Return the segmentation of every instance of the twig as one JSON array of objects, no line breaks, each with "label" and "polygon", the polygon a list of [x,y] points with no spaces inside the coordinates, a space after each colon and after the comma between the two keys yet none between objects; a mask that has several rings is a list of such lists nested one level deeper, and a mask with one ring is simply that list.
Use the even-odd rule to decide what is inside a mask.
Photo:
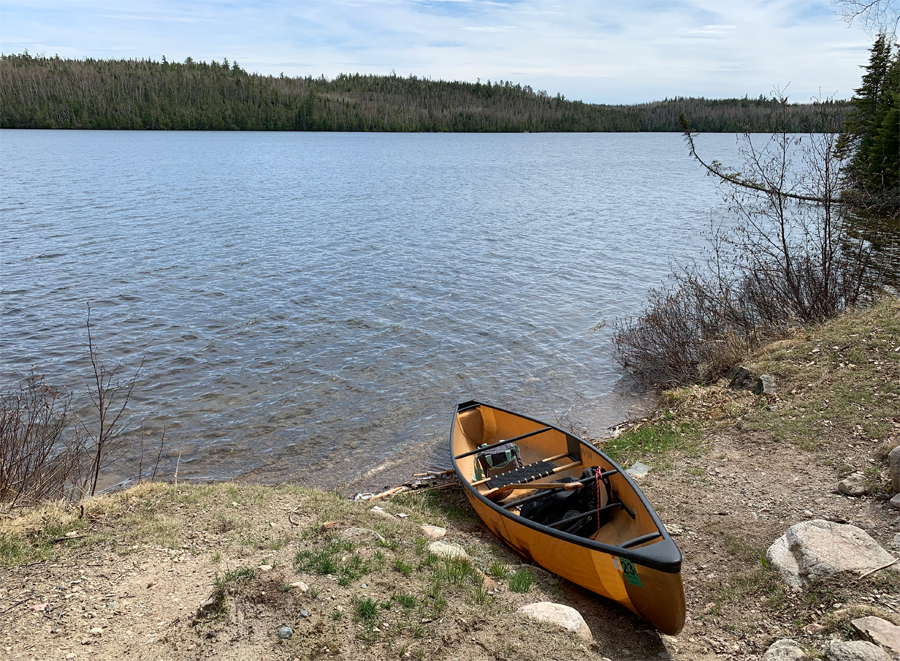
[{"label": "twig", "polygon": [[174,485],[177,489],[178,467],[179,469],[180,460],[183,448],[180,448],[176,463],[176,465],[174,475]]},{"label": "twig", "polygon": [[887,568],[897,563],[900,559],[895,558],[890,562],[874,569],[868,571],[860,575],[857,580],[860,580],[874,573]]},{"label": "twig", "polygon": [[28,599],[27,598],[19,601],[2,611],[0,611],[0,614],[3,614],[28,601]]},{"label": "twig", "polygon": [[51,543],[56,543],[78,539],[86,537],[86,535],[77,535],[75,536],[58,538],[51,540]]},{"label": "twig", "polygon": [[295,509],[288,514],[288,518],[291,525],[296,526],[300,526],[300,522],[295,522],[293,518],[297,513],[301,506],[297,506]]}]

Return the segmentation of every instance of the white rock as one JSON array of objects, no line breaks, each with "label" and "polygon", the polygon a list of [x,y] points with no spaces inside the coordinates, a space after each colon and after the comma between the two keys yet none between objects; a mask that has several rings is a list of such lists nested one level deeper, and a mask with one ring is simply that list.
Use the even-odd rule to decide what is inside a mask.
[{"label": "white rock", "polygon": [[301,581],[297,581],[290,584],[290,588],[291,587],[295,588],[304,593],[309,590],[309,586],[305,582]]},{"label": "white rock", "polygon": [[468,558],[469,556],[463,548],[457,544],[438,541],[436,541],[429,544],[428,549],[431,553],[440,557],[459,558]]},{"label": "white rock", "polygon": [[96,627],[91,629],[90,630],[89,634],[96,636],[101,636],[104,630],[100,627]]},{"label": "white rock", "polygon": [[900,533],[896,533],[891,543],[891,545],[892,549],[896,551],[900,551]]},{"label": "white rock", "polygon": [[262,571],[265,572],[271,571],[274,567],[272,565],[264,564],[263,565],[259,565],[257,568]]},{"label": "white rock", "polygon": [[652,467],[647,465],[640,462],[636,462],[629,468],[625,471],[633,478],[638,479],[645,477],[652,469]]},{"label": "white rock", "polygon": [[421,525],[420,527],[423,533],[430,538],[435,539],[442,539],[446,534],[446,529],[442,527],[430,525]]},{"label": "white rock", "polygon": [[586,641],[593,641],[593,637],[591,632],[580,613],[573,608],[563,605],[550,602],[540,602],[527,605],[518,609],[518,613],[533,619],[552,623],[578,635]]},{"label": "white rock", "polygon": [[865,477],[862,473],[857,472],[850,475],[838,483],[838,489],[840,493],[855,497],[864,496],[867,492]]},{"label": "white rock", "polygon": [[829,646],[826,656],[826,661],[892,661],[887,652],[873,644],[866,641],[832,641]]},{"label": "white rock", "polygon": [[762,661],[794,661],[805,658],[805,650],[795,641],[791,639],[783,639],[777,641],[771,645],[762,657]]},{"label": "white rock", "polygon": [[871,642],[882,645],[891,649],[895,654],[900,655],[900,627],[881,618],[870,616],[859,618],[851,621],[852,626]]},{"label": "white rock", "polygon": [[896,493],[900,493],[900,446],[896,446],[889,454],[890,473],[891,475],[893,491]]},{"label": "white rock", "polygon": [[386,541],[385,537],[378,532],[372,529],[356,527],[352,527],[343,531],[340,536],[342,540],[346,541],[359,540],[374,540],[383,543]]},{"label": "white rock", "polygon": [[375,506],[370,511],[375,515],[379,517],[388,519],[397,520],[393,515],[386,511],[381,507]]},{"label": "white rock", "polygon": [[895,559],[864,531],[854,526],[817,519],[795,524],[767,550],[767,558],[785,582],[794,587],[801,587],[808,581],[817,577],[827,576],[846,571],[865,571],[882,567]]}]

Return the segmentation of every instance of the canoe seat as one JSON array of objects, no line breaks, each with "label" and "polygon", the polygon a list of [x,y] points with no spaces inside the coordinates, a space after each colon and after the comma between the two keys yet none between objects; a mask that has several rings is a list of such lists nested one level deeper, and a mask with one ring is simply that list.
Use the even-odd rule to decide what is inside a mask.
[{"label": "canoe seat", "polygon": [[485,482],[486,487],[491,490],[514,484],[527,483],[553,474],[557,466],[550,461],[546,460],[541,460],[495,476]]}]

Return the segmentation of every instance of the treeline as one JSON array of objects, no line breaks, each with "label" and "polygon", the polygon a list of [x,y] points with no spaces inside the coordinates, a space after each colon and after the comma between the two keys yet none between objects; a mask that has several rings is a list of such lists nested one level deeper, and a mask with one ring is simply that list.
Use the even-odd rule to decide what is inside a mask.
[{"label": "treeline", "polygon": [[848,106],[844,101],[782,105],[768,98],[712,100],[701,98],[678,98],[630,106],[588,104],[507,81],[466,83],[409,77],[340,74],[336,79],[251,75],[235,62],[197,62],[188,57],[183,63],[146,60],[74,60],[30,55],[26,53],[0,56],[0,128],[309,131],[466,132],[648,132],[679,131],[679,115],[687,115],[694,130],[705,132],[768,132],[784,128],[790,131],[832,131],[842,120]]}]

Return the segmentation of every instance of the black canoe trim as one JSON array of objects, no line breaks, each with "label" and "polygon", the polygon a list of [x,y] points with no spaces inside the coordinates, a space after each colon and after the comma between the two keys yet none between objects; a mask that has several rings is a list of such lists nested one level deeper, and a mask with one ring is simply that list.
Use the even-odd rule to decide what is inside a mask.
[{"label": "black canoe trim", "polygon": [[[624,558],[636,564],[667,573],[677,573],[681,571],[682,554],[668,533],[644,494],[627,473],[602,451],[580,438],[573,435],[558,427],[503,408],[472,400],[460,405],[454,413],[449,442],[452,465],[461,483],[485,505],[494,510],[511,521],[550,536],[616,557]],[[456,418],[460,411],[479,407],[483,406],[556,429],[565,435],[570,449],[574,445],[583,444],[604,458],[614,469],[619,470],[621,478],[625,479],[641,501],[657,528],[658,533],[662,540],[654,544],[636,549],[629,549],[606,544],[550,528],[513,514],[484,496],[463,476],[456,459],[453,455],[453,446]]]}]

